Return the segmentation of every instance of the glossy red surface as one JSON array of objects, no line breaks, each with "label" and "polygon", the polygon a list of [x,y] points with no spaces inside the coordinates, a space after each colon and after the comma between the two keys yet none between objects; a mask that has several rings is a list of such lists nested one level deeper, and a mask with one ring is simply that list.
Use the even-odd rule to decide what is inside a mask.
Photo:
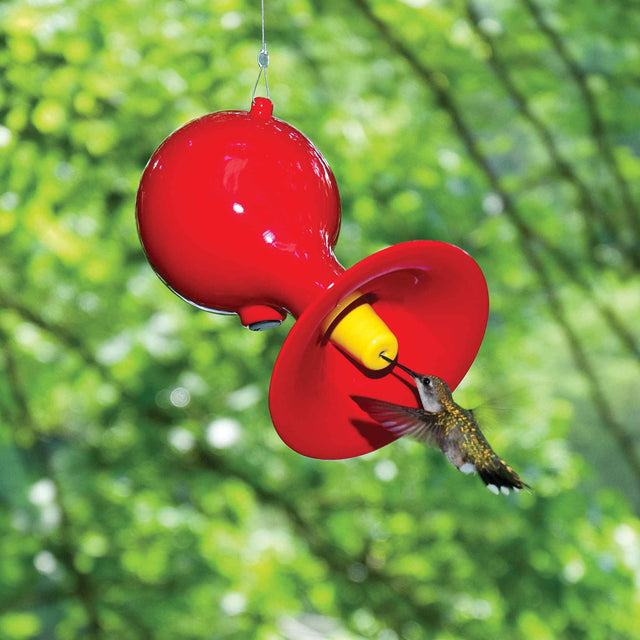
[{"label": "glossy red surface", "polygon": [[441,377],[454,389],[470,367],[481,344],[488,316],[488,296],[485,280],[479,267],[471,257],[459,248],[441,242],[415,241],[393,246],[366,258],[348,270],[302,314],[291,330],[276,361],[270,389],[270,409],[274,424],[281,438],[294,450],[309,457],[330,459],[358,456],[384,446],[394,439],[351,400],[350,395],[368,396],[411,406],[418,406],[415,388],[406,374],[388,369],[376,372],[365,369],[325,339],[319,326],[338,302],[354,290],[369,295],[374,309],[399,340],[399,361],[416,371]]},{"label": "glossy red surface", "polygon": [[150,263],[166,284],[188,302],[208,310],[239,313],[244,324],[283,319],[285,309],[297,317],[343,270],[335,259],[332,249],[337,239],[340,225],[340,199],[332,171],[321,154],[306,137],[293,127],[271,116],[272,103],[264,98],[256,98],[251,112],[231,111],[214,113],[190,122],[170,135],[153,154],[142,176],[136,206],[139,234]]},{"label": "glossy red surface", "polygon": [[463,251],[445,243],[422,241],[399,244],[367,258],[345,272],[332,253],[340,226],[340,202],[335,179],[325,159],[306,137],[289,125],[272,117],[271,101],[257,98],[250,112],[232,111],[209,114],[178,129],[161,144],[147,165],[140,184],[136,208],[139,233],[149,261],[166,284],[186,301],[208,310],[238,313],[244,325],[263,328],[279,323],[288,311],[298,318],[277,359],[270,388],[270,410],[277,432],[292,449],[315,458],[342,458],[360,455],[386,445],[392,438],[353,403],[349,395],[364,395],[416,406],[416,398],[404,374],[368,371],[327,341],[319,327],[339,302],[356,290],[369,296],[371,304],[400,341],[399,360],[413,369],[443,377],[454,389],[471,365],[483,337],[488,313],[487,287],[478,265]]}]

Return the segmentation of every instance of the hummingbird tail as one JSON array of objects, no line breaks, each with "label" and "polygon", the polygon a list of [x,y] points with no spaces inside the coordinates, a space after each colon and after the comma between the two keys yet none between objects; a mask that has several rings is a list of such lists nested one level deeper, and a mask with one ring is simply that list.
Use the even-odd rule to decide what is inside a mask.
[{"label": "hummingbird tail", "polygon": [[502,493],[507,495],[510,489],[518,491],[524,488],[530,488],[506,462],[494,454],[485,464],[477,467],[478,474],[489,490],[496,494]]}]

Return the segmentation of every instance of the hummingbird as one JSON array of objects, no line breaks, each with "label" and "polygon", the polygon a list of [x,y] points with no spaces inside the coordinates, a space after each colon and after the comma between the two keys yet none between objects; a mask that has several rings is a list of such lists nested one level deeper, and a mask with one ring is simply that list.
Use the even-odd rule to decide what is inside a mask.
[{"label": "hummingbird", "polygon": [[[396,366],[408,373],[415,380],[422,408],[412,408],[383,401],[359,396],[352,396],[353,400],[373,419],[395,436],[409,435],[422,442],[439,447],[450,462],[464,474],[477,473],[490,491],[495,494],[508,494],[510,489],[517,491],[528,486],[510,466],[496,454],[478,426],[473,411],[462,408],[453,400],[451,390],[445,381],[436,376],[419,374],[395,361]],[[390,363],[395,362],[382,354],[382,358]]]}]

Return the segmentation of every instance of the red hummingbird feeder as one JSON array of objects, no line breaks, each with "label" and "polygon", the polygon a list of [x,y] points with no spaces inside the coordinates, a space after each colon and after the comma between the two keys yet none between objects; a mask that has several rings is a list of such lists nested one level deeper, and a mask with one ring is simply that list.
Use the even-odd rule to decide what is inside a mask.
[{"label": "red hummingbird feeder", "polygon": [[406,405],[416,402],[413,388],[393,372],[380,353],[392,359],[399,355],[406,366],[443,378],[453,390],[472,364],[483,338],[488,314],[488,291],[480,268],[468,254],[453,245],[431,241],[413,241],[385,248],[345,271],[333,254],[340,227],[340,200],[334,175],[321,153],[300,131],[272,116],[273,103],[265,98],[255,98],[250,111],[225,111],[206,115],[183,126],[168,137],[153,154],[142,176],[136,204],[138,230],[148,259],[160,278],[185,301],[208,311],[238,314],[243,325],[256,331],[278,326],[290,312],[297,320],[286,339],[275,364],[268,401],[274,426],[285,443],[295,451],[313,458],[336,459],[362,455],[386,445],[395,438],[360,409],[350,396],[368,396]]}]

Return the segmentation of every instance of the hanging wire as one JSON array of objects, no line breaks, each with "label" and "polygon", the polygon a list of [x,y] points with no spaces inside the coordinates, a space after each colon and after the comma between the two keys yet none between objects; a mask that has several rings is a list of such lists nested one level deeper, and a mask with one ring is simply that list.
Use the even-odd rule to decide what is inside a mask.
[{"label": "hanging wire", "polygon": [[255,93],[262,74],[264,73],[264,77],[267,95],[270,100],[270,95],[267,74],[267,69],[269,62],[269,55],[267,49],[265,37],[265,23],[264,4],[264,0],[261,0],[261,15],[262,37],[262,46],[257,58],[259,69],[259,73],[252,91],[251,102],[253,104],[255,97]]}]

